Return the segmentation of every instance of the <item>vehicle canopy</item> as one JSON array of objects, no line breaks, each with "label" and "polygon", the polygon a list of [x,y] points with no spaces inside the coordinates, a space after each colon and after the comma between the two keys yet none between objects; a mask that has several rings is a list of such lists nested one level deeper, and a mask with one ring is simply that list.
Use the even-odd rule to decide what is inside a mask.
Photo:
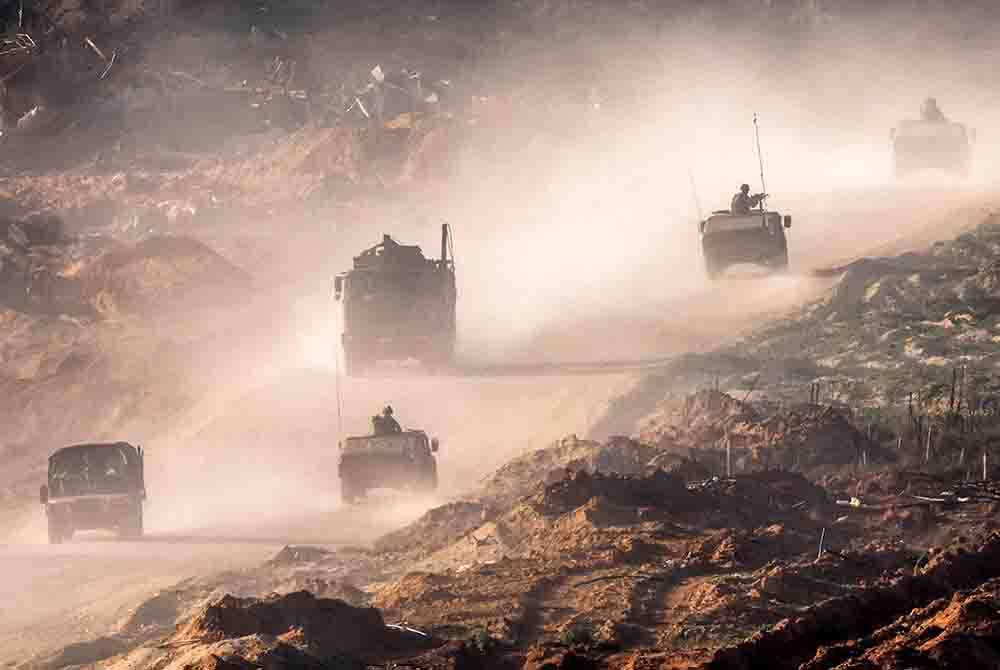
[{"label": "vehicle canopy", "polygon": [[419,451],[425,451],[428,447],[428,439],[425,431],[415,430],[407,430],[402,432],[385,435],[354,436],[346,438],[343,444],[343,451],[347,454],[397,455],[405,455]]},{"label": "vehicle canopy", "polygon": [[93,494],[124,493],[134,490],[137,482],[142,485],[142,451],[126,442],[82,444],[65,447],[54,452],[49,459],[48,476],[51,495],[55,497]]}]

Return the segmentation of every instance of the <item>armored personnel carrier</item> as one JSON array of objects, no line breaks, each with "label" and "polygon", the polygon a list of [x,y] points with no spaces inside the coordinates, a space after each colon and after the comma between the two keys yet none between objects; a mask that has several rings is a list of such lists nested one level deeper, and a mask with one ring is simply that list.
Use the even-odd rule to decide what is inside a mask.
[{"label": "armored personnel carrier", "polygon": [[898,179],[925,170],[939,170],[963,177],[969,174],[971,166],[972,145],[975,139],[975,131],[962,124],[945,120],[904,120],[891,130],[890,137],[892,144],[895,174]]},{"label": "armored personnel carrier", "polygon": [[383,235],[383,241],[354,258],[353,269],[335,277],[335,296],[343,305],[343,323],[342,342],[347,375],[362,375],[378,360],[416,359],[433,365],[449,364],[453,358],[456,335],[456,291],[454,258],[451,250],[449,225],[443,224],[441,232],[441,259],[425,258],[419,246],[400,245],[388,235]]},{"label": "armored personnel carrier", "polygon": [[47,517],[49,543],[55,544],[70,540],[76,530],[107,529],[116,530],[121,538],[137,538],[143,535],[143,503],[146,497],[144,481],[144,451],[125,442],[84,444],[66,447],[55,452],[49,457],[47,483],[41,486],[39,496]]},{"label": "armored personnel carrier", "polygon": [[699,224],[704,261],[707,275],[711,280],[719,277],[729,266],[744,263],[757,264],[779,272],[788,268],[788,250],[785,228],[791,228],[791,216],[763,210],[753,211],[749,214],[734,214],[727,210],[717,210]]},{"label": "armored personnel carrier", "polygon": [[350,437],[346,438],[342,444],[338,472],[341,482],[341,495],[344,503],[351,504],[365,497],[368,491],[383,488],[428,493],[435,491],[437,487],[437,463],[434,455],[439,449],[438,439],[429,440],[425,432],[420,430],[407,430],[397,433]]}]

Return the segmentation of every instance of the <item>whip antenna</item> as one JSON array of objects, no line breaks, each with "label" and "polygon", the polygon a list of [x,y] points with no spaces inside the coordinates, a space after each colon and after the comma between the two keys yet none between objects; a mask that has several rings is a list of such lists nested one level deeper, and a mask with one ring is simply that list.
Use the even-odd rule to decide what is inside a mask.
[{"label": "whip antenna", "polygon": [[341,388],[341,366],[340,361],[342,345],[335,345],[334,350],[335,374],[335,389],[337,409],[337,428],[338,432],[337,437],[338,447],[342,445],[343,433],[342,401]]},{"label": "whip antenna", "polygon": [[754,113],[753,118],[753,123],[754,127],[757,153],[759,164],[762,191],[766,196],[767,192],[764,173],[764,167],[761,148],[757,113]]}]

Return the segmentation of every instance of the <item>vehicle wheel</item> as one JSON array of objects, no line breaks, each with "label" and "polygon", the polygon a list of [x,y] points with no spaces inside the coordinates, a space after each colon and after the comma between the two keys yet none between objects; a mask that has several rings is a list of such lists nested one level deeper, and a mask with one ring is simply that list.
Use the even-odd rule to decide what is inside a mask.
[{"label": "vehicle wheel", "polygon": [[349,483],[345,480],[341,480],[341,496],[343,504],[348,505],[352,505],[358,502],[359,499],[364,496],[364,489]]},{"label": "vehicle wheel", "polygon": [[436,465],[433,465],[428,471],[423,474],[418,488],[421,493],[430,494],[434,493],[437,488],[438,482]]},{"label": "vehicle wheel", "polygon": [[127,518],[123,520],[119,529],[119,537],[131,539],[142,538],[144,531],[143,512],[140,504],[136,509],[130,512]]},{"label": "vehicle wheel", "polygon": [[789,263],[787,248],[771,261],[771,266],[775,272],[779,273],[787,271]]},{"label": "vehicle wheel", "polygon": [[717,279],[724,269],[725,268],[719,265],[711,256],[706,254],[704,257],[705,268],[707,277],[711,280]]}]

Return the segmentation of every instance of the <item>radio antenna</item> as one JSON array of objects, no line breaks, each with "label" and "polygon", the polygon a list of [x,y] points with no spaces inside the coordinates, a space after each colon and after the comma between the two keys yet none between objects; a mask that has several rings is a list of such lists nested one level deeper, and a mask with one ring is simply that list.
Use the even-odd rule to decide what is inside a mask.
[{"label": "radio antenna", "polygon": [[760,139],[758,120],[758,114],[755,112],[753,116],[753,122],[755,135],[757,155],[759,163],[762,192],[766,197],[767,192],[764,173],[764,167]]}]

